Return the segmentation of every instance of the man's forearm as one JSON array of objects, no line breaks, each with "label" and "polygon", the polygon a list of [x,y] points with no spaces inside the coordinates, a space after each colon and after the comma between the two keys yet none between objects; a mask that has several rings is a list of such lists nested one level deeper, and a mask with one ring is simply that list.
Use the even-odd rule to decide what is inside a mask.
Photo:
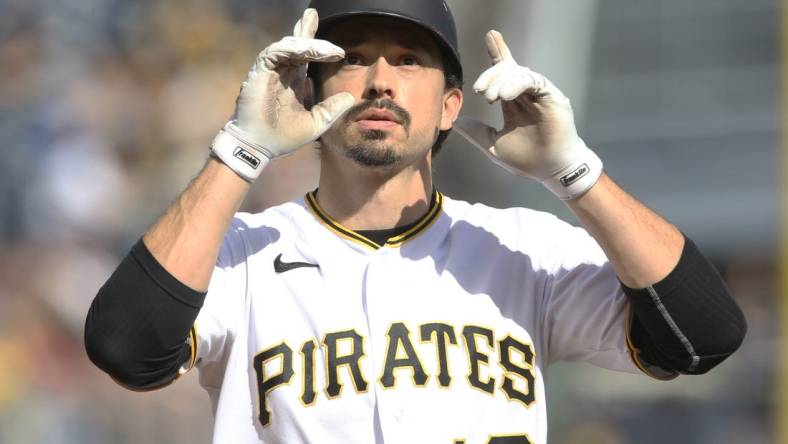
[{"label": "man's forearm", "polygon": [[635,362],[650,368],[648,372],[654,376],[653,369],[658,367],[667,372],[658,377],[668,375],[705,373],[731,355],[740,345],[746,332],[746,322],[740,309],[732,298],[715,268],[677,228],[620,189],[610,178],[603,174],[595,185],[584,195],[568,204],[605,252],[621,282],[635,313],[628,334],[634,346],[633,355]]},{"label": "man's forearm", "polygon": [[249,184],[221,162],[210,158],[200,173],[135,246],[96,295],[88,314],[85,327],[85,343],[87,354],[94,363],[124,386],[136,390],[148,390],[168,384],[186,368],[193,366],[196,358],[196,337],[192,336],[191,346],[187,342],[187,336],[203,304],[223,239],[231,220],[249,189]]},{"label": "man's forearm", "polygon": [[248,183],[219,161],[211,157],[200,173],[144,236],[143,240],[149,251],[163,267],[183,284],[197,291],[206,291],[226,231],[233,216],[240,206],[250,187]]},{"label": "man's forearm", "polygon": [[644,288],[665,278],[678,263],[685,239],[676,227],[639,202],[619,187],[604,173],[595,185],[580,198],[567,202],[568,206],[577,216],[586,229],[593,236],[603,249],[622,283],[633,288]]}]

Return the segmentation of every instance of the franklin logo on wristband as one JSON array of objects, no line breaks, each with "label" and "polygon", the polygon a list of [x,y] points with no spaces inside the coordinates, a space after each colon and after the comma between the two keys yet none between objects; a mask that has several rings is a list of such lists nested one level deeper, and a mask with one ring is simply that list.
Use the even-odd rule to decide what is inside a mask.
[{"label": "franklin logo on wristband", "polygon": [[563,186],[568,187],[579,179],[588,174],[590,170],[587,164],[584,163],[576,169],[570,173],[560,178],[560,181]]},{"label": "franklin logo on wristband", "polygon": [[252,154],[246,150],[242,148],[237,146],[233,152],[233,156],[241,160],[250,166],[255,169],[260,165],[260,159]]}]

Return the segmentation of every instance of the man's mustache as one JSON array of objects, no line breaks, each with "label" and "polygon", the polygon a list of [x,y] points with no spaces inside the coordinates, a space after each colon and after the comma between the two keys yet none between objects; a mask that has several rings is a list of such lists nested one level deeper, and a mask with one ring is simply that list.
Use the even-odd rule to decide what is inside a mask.
[{"label": "man's mustache", "polygon": [[356,120],[358,116],[369,109],[384,109],[390,111],[401,123],[406,130],[409,130],[411,119],[410,113],[390,99],[377,99],[373,100],[366,100],[350,108],[345,115],[344,119],[347,124]]}]

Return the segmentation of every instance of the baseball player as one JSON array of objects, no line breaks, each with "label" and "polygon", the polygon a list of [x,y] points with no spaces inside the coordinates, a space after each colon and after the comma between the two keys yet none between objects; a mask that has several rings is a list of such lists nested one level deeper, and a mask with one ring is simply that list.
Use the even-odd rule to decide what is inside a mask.
[{"label": "baseball player", "polygon": [[[546,443],[545,367],[556,361],[583,361],[618,371],[639,372],[661,379],[706,372],[735,351],[744,337],[745,321],[713,267],[682,232],[620,189],[603,171],[602,162],[577,134],[569,101],[546,77],[516,63],[500,33],[491,30],[485,38],[492,66],[473,83],[473,91],[500,105],[505,120],[502,130],[460,117],[463,75],[452,16],[443,0],[313,0],[290,35],[262,50],[242,86],[234,116],[216,136],[204,169],[131,251],[97,295],[86,320],[86,348],[91,359],[123,386],[136,390],[161,388],[195,366],[213,405],[215,443]],[[573,210],[585,228],[572,227],[552,215],[522,208],[502,210],[452,199],[433,187],[430,164],[452,127],[505,169],[538,180]],[[256,214],[236,213],[249,188],[270,161],[308,145],[321,150],[320,186],[300,199]]]}]

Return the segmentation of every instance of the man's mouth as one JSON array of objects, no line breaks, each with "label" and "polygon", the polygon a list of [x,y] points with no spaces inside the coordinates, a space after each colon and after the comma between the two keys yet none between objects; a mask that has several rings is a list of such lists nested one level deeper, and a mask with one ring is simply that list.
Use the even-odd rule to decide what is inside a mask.
[{"label": "man's mouth", "polygon": [[372,130],[380,130],[391,129],[401,124],[401,122],[394,114],[387,110],[383,109],[369,109],[358,116],[356,121],[362,128]]}]

